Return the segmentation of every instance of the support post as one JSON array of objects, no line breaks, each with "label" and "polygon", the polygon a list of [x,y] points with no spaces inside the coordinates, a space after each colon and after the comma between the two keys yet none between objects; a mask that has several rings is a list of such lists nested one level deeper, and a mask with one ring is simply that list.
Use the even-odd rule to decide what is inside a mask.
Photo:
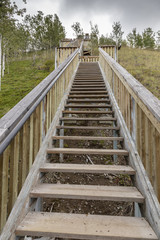
[{"label": "support post", "polygon": [[117,60],[117,49],[115,45],[115,53],[114,58],[116,62]]},{"label": "support post", "polygon": [[55,47],[55,70],[57,67],[57,47]]},{"label": "support post", "polygon": [[136,146],[136,118],[135,105],[135,101],[133,97],[131,95],[131,116],[132,124],[132,128],[131,132],[132,130],[131,135],[133,140]]},{"label": "support post", "polygon": [[0,92],[1,90],[1,80],[2,74],[1,76],[2,70],[2,36],[0,33]]}]

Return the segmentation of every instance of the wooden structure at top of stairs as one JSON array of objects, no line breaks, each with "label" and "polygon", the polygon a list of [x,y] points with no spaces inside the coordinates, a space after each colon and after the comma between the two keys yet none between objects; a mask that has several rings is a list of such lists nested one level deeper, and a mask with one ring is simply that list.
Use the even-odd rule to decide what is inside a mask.
[{"label": "wooden structure at top of stairs", "polygon": [[[38,87],[38,91],[32,92],[27,96],[28,102],[33,95],[34,100],[30,105],[29,111],[22,103],[10,112],[11,129],[6,128],[2,132],[0,150],[1,156],[0,160],[1,168],[1,197],[1,219],[4,223],[3,215],[7,217],[8,209],[12,210],[0,236],[0,240],[21,239],[27,237],[38,237],[82,239],[135,239],[139,240],[152,239],[160,239],[160,216],[159,205],[134,143],[134,111],[134,100],[132,104],[132,111],[129,107],[128,100],[130,96],[117,80],[122,78],[117,69],[110,80],[110,68],[113,62],[104,51],[100,48],[100,63],[78,63],[78,50],[71,54],[67,60]],[[130,216],[115,216],[106,214],[92,214],[92,212],[79,212],[79,205],[81,200],[91,201],[95,204],[111,201],[115,203],[120,202],[132,204],[134,210]],[[92,180],[96,182],[96,176],[103,176],[103,183],[99,184],[77,183],[53,183],[45,182],[46,173],[55,176],[55,173],[63,174],[67,177],[71,174],[77,178],[82,174],[84,179],[88,178],[89,174],[92,174]],[[62,199],[72,206],[72,199],[78,203],[74,209],[74,213],[45,211],[43,207],[46,198],[52,200],[52,204],[57,199]],[[105,178],[112,175],[116,179],[123,175],[125,179],[129,179],[130,185],[119,186],[118,182],[106,183]],[[12,117],[15,109],[24,107],[23,112],[13,121]],[[9,183],[6,173],[9,164],[10,170],[10,176]],[[109,58],[109,67],[105,67],[105,59]],[[154,120],[155,127],[158,131],[160,126]],[[115,89],[121,89],[122,93],[117,93]],[[118,97],[117,103],[113,93]],[[10,196],[6,189],[8,185]],[[114,61],[113,69],[117,66]],[[111,165],[106,165],[108,160]],[[93,86],[88,88],[89,83]]]}]

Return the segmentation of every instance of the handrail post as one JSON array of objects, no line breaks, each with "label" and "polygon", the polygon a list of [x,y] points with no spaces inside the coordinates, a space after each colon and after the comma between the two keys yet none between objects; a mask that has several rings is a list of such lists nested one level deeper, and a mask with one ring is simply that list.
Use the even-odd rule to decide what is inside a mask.
[{"label": "handrail post", "polygon": [[57,47],[55,47],[55,70],[57,67]]}]

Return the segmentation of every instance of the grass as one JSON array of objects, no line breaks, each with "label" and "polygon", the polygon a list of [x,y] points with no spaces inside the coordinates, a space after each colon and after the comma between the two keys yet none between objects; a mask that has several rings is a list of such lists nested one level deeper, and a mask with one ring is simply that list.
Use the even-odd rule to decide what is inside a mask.
[{"label": "grass", "polygon": [[21,60],[14,61],[10,63],[9,70],[9,75],[6,71],[4,78],[2,80],[2,89],[0,92],[0,118],[5,114],[16,104],[26,95],[38,84],[52,71],[54,70],[54,55],[49,55],[42,51],[43,52],[38,52],[34,63],[33,58],[31,54],[25,57]]},{"label": "grass", "polygon": [[135,49],[127,47],[122,47],[120,51],[119,52],[119,63],[130,73],[139,81],[150,91],[159,99],[160,99],[160,51],[153,50],[155,51],[149,50]]}]

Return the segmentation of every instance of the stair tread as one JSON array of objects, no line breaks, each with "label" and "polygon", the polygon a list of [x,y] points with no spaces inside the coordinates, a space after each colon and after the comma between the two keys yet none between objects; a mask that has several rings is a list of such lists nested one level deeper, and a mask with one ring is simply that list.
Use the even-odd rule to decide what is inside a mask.
[{"label": "stair tread", "polygon": [[55,140],[61,139],[68,140],[97,140],[102,141],[100,140],[109,141],[122,141],[125,139],[122,137],[98,137],[92,136],[94,137],[90,136],[52,136],[52,139]]},{"label": "stair tread", "polygon": [[40,184],[33,189],[30,193],[31,197],[53,197],[58,198],[56,197],[65,198],[71,198],[77,199],[77,197],[81,199],[83,198],[87,199],[98,200],[107,200],[114,201],[112,200],[121,201],[135,201],[140,202],[142,203],[144,199],[143,197],[138,190],[134,187],[109,186],[101,186],[83,185],[79,185],[59,184],[49,184],[43,183],[45,184]]},{"label": "stair tread", "polygon": [[83,117],[85,118],[75,117],[62,117],[59,119],[64,121],[65,120],[71,120],[72,121],[73,120],[78,121],[76,120],[89,121],[115,121],[118,119],[111,117],[105,117],[101,118],[103,117],[98,118],[94,117],[96,118],[87,118]]},{"label": "stair tread", "polygon": [[71,89],[70,94],[76,94],[74,93],[78,94],[76,93],[85,94],[83,93],[87,94],[85,93],[90,94],[97,93],[101,94],[99,93],[103,94],[107,94],[109,92],[107,90],[103,91],[105,90],[101,91],[96,91],[98,90],[92,91],[74,91],[76,90],[72,91]]},{"label": "stair tread", "polygon": [[97,127],[93,126],[56,126],[57,129],[77,129],[92,130],[118,130],[121,128],[117,127],[105,127],[95,126]]},{"label": "stair tread", "polygon": [[74,110],[71,111],[67,110],[69,111],[65,110],[61,112],[68,114],[66,113],[71,114],[111,114],[115,112],[113,111],[99,111],[101,110],[97,111],[72,111]]},{"label": "stair tread", "polygon": [[66,104],[65,107],[68,108],[112,108],[112,105],[111,104],[99,105],[94,104],[90,105],[92,104],[88,105],[90,104],[86,105],[88,104],[84,105],[80,105],[76,104],[78,105],[72,104],[73,105]]},{"label": "stair tread", "polygon": [[90,185],[60,184],[50,184],[44,183],[38,185],[30,192],[30,196],[33,197],[54,198],[76,199],[95,200],[121,201],[133,202],[144,203],[144,199],[140,192],[134,187],[111,186],[104,186]]},{"label": "stair tread", "polygon": [[49,148],[51,149],[47,149],[47,153],[53,154],[54,153],[58,153],[75,154],[94,154],[115,155],[115,154],[117,155],[121,155],[128,156],[129,152],[125,150],[113,149],[91,149],[75,148]]},{"label": "stair tread", "polygon": [[130,166],[118,165],[103,165],[79,164],[72,164],[54,163],[45,163],[40,169],[41,172],[70,172],[95,173],[102,173],[109,174],[107,173],[116,174],[124,174],[133,175],[135,174],[135,170],[131,167]]},{"label": "stair tread", "polygon": [[152,240],[156,240],[158,239],[150,226],[147,221],[143,218],[130,217],[114,216],[87,215],[81,214],[52,213],[37,212],[31,212],[26,215],[24,219],[19,225],[16,230],[16,235],[21,236],[27,235],[32,236],[56,237],[63,238],[88,239],[108,239],[121,240],[119,239],[128,240],[134,239],[141,240],[149,239]]},{"label": "stair tread", "polygon": [[105,103],[110,103],[110,100],[108,99],[68,99],[67,101],[68,103],[79,102],[84,102],[82,103],[89,102],[99,102],[102,103],[100,102]]},{"label": "stair tread", "polygon": [[108,97],[107,93],[106,95],[68,95],[69,98],[93,98],[91,97],[96,98],[100,98],[98,97],[103,98],[108,98]]}]

